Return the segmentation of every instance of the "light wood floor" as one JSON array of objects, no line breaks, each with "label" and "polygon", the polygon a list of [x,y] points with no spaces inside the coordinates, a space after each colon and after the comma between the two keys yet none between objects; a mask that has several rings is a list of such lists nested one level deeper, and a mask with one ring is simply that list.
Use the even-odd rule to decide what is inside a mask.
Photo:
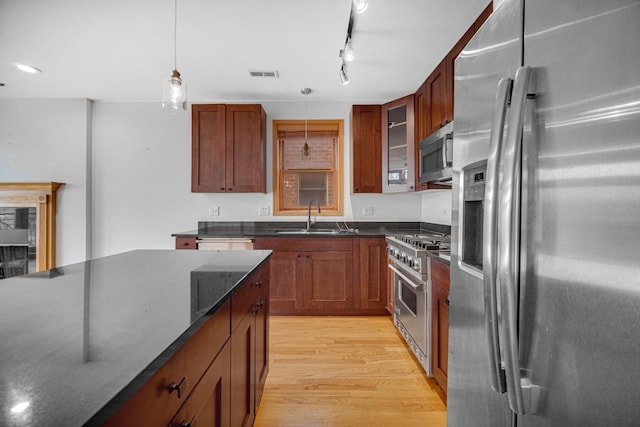
[{"label": "light wood floor", "polygon": [[421,371],[401,339],[389,317],[309,317],[271,316],[270,321],[270,370],[255,423],[256,427],[314,426],[415,426],[446,427],[446,409],[442,392],[438,385]]}]

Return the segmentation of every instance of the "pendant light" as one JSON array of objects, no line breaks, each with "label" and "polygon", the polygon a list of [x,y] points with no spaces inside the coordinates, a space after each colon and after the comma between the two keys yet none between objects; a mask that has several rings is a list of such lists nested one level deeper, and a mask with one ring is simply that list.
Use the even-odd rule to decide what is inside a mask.
[{"label": "pendant light", "polygon": [[174,0],[174,69],[169,79],[165,80],[163,87],[162,108],[174,114],[178,113],[180,111],[186,114],[187,110],[187,86],[183,81],[180,74],[177,69],[177,0]]},{"label": "pendant light", "polygon": [[313,91],[309,88],[304,88],[300,90],[302,94],[305,95],[305,135],[304,145],[302,150],[303,154],[303,158],[309,156],[310,148],[308,144],[308,136],[307,113],[307,99],[306,97]]}]

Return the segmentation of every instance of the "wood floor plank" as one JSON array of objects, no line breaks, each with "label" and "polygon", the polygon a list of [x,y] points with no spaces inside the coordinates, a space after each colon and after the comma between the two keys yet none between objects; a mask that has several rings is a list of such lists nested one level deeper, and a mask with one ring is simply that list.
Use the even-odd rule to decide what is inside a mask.
[{"label": "wood floor plank", "polygon": [[356,317],[271,316],[270,321],[270,370],[255,423],[255,427],[320,426],[325,427],[356,426],[411,426],[446,427],[446,414],[445,397],[436,382],[421,371],[389,318],[384,316]]}]

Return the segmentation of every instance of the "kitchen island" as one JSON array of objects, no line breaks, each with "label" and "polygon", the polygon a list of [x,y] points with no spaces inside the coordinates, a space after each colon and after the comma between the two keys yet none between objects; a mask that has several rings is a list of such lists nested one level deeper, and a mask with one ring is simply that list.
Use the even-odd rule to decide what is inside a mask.
[{"label": "kitchen island", "polygon": [[[243,291],[241,303],[245,305],[247,282],[264,268],[268,279],[268,261],[271,251],[201,251],[139,250],[0,281],[0,391],[0,425],[60,425],[71,426],[102,423],[119,410],[122,404],[144,391],[145,385],[187,345],[191,345],[222,311],[230,320],[236,312],[230,309],[230,299],[238,292]],[[170,395],[178,408],[187,396],[184,388]],[[225,348],[232,330],[228,319],[220,335],[227,336]],[[187,391],[196,384],[192,380]]]}]

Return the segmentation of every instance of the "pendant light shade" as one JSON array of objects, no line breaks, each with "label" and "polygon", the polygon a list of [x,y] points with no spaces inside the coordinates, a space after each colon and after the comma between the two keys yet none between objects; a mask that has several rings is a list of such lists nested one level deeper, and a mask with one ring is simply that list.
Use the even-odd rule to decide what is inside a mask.
[{"label": "pendant light shade", "polygon": [[180,111],[186,114],[187,110],[187,88],[186,84],[182,79],[177,67],[177,0],[174,0],[174,69],[172,72],[171,77],[166,80],[163,85],[162,104],[162,108],[174,114],[178,113]]},{"label": "pendant light shade", "polygon": [[162,105],[163,109],[167,110],[175,114],[179,112],[187,113],[187,85],[183,82],[179,72],[175,69],[174,69],[170,78],[166,80],[163,86],[163,90]]}]

